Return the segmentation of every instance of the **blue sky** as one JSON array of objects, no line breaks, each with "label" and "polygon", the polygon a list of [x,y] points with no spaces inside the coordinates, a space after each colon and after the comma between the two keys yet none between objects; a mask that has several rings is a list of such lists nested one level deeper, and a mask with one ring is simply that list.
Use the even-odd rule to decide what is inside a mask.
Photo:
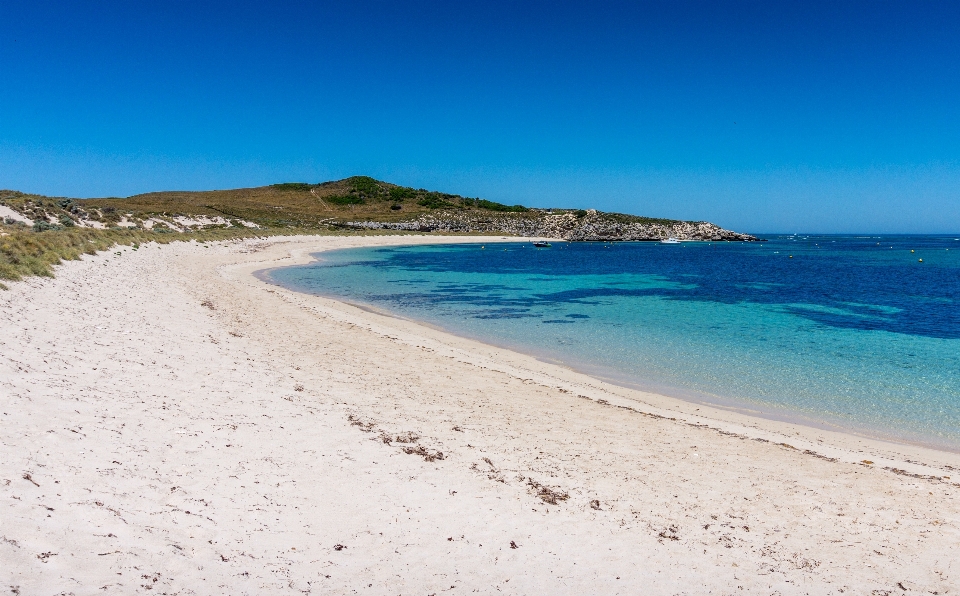
[{"label": "blue sky", "polygon": [[960,2],[594,2],[220,3],[184,2],[49,3],[12,1],[0,5],[0,187],[53,195],[122,196],[154,190],[231,188],[287,181],[317,182],[361,173],[403,184],[528,205],[586,207],[664,217],[708,220],[739,230],[758,232],[960,232]]}]

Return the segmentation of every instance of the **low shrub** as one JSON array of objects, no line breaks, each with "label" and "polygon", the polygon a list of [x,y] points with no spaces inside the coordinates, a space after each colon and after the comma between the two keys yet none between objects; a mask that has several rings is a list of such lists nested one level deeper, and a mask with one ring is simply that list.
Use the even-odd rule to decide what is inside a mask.
[{"label": "low shrub", "polygon": [[511,206],[487,200],[477,199],[476,202],[476,206],[483,209],[501,212],[526,212],[530,210],[522,205],[515,205]]},{"label": "low shrub", "polygon": [[444,199],[440,193],[434,193],[432,192],[427,194],[417,202],[418,205],[426,207],[429,209],[453,208],[455,205]]},{"label": "low shrub", "polygon": [[365,202],[363,198],[357,196],[345,195],[334,195],[332,196],[325,197],[325,200],[337,205],[363,204]]},{"label": "low shrub", "polygon": [[398,186],[389,189],[389,198],[395,201],[401,201],[410,198],[414,198],[418,195],[415,189],[407,187]]},{"label": "low shrub", "polygon": [[296,182],[291,182],[287,183],[272,184],[272,188],[282,190],[308,191],[312,188],[311,184]]},{"label": "low shrub", "polygon": [[61,225],[53,224],[47,221],[40,220],[35,222],[33,226],[33,231],[36,232],[54,231],[63,229]]}]

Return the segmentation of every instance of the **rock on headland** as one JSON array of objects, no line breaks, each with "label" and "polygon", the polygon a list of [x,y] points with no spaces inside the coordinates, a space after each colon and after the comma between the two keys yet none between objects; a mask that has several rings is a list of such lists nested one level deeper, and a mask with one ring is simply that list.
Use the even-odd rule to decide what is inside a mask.
[{"label": "rock on headland", "polygon": [[557,212],[550,210],[531,209],[524,213],[499,213],[495,214],[446,212],[427,213],[408,221],[394,222],[372,221],[352,221],[344,223],[345,228],[472,233],[497,233],[530,237],[544,237],[559,238],[570,241],[656,241],[672,237],[682,240],[725,241],[756,241],[757,237],[724,229],[710,222],[694,222],[645,218],[620,214],[599,212],[595,210]]}]

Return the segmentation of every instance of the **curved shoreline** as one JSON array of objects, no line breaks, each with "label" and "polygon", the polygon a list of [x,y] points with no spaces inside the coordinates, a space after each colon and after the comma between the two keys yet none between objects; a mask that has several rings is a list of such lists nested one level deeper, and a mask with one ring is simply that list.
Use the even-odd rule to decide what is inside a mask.
[{"label": "curved shoreline", "polygon": [[[301,296],[325,300],[328,308],[336,304],[375,319],[392,319],[422,329],[435,340],[449,342],[453,337],[460,342],[459,349],[493,351],[512,366],[542,375],[544,383],[565,386],[571,391],[577,387],[586,388],[592,399],[605,399],[614,405],[635,409],[643,413],[671,418],[682,414],[681,421],[711,427],[723,432],[739,434],[751,439],[789,444],[799,449],[848,463],[861,463],[865,458],[875,465],[924,476],[935,475],[938,467],[941,474],[950,476],[950,468],[940,467],[960,464],[960,452],[934,445],[917,444],[890,437],[861,435],[853,429],[830,427],[828,421],[817,427],[817,420],[798,420],[791,417],[769,418],[753,413],[747,413],[748,408],[696,402],[677,397],[641,390],[562,365],[551,363],[535,356],[489,344],[434,327],[423,322],[378,312],[367,305],[361,307],[333,298],[316,296],[283,288],[287,292]],[[391,237],[370,237],[350,248],[393,245],[444,244],[505,241],[516,242],[517,238],[409,236]],[[236,266],[264,284],[282,288],[265,280],[257,273],[277,268],[304,265],[317,261],[312,255],[348,247],[331,247],[318,244],[316,248],[293,249],[287,257],[276,258],[270,266],[257,265],[252,269],[247,265]],[[917,460],[939,463],[919,464]],[[943,460],[938,454],[950,456]]]},{"label": "curved shoreline", "polygon": [[[757,404],[709,394],[681,396],[682,389],[676,387],[676,392],[670,392],[671,388],[645,389],[642,382],[633,382],[627,377],[618,378],[615,374],[605,375],[600,371],[591,371],[589,366],[556,362],[542,355],[526,352],[518,348],[489,342],[422,321],[379,309],[371,304],[355,304],[334,296],[301,292],[272,282],[268,277],[270,270],[306,265],[318,261],[315,255],[334,250],[349,250],[337,246],[314,251],[299,252],[292,262],[251,272],[260,281],[301,295],[320,297],[368,312],[374,316],[396,319],[427,328],[435,332],[455,337],[494,349],[502,350],[532,358],[545,365],[568,370],[575,374],[586,376],[598,382],[633,392],[623,397],[641,402],[655,400],[651,405],[664,406],[658,401],[673,400],[702,409],[709,408],[708,413],[701,413],[699,418],[714,419],[719,411],[740,416],[726,421],[746,427],[753,426],[756,419],[777,424],[775,428],[759,427],[780,434],[789,433],[790,425],[875,442],[884,445],[899,446],[960,455],[960,446],[949,444],[884,434],[883,430],[867,427],[845,426],[826,419],[820,419],[786,407],[773,404]],[[516,242],[517,238],[502,238],[491,241],[488,237],[478,238],[454,238],[429,244],[448,244],[497,241]],[[891,458],[885,463],[910,466],[907,460],[915,459],[916,453]],[[804,449],[812,450],[814,442],[823,443],[822,436],[809,437]],[[383,245],[376,242],[350,248]],[[425,244],[415,241],[399,243],[405,245]],[[768,438],[758,435],[750,438]],[[844,442],[844,449],[851,447]],[[673,410],[675,404],[666,407]]]},{"label": "curved shoreline", "polygon": [[30,278],[0,295],[0,502],[5,505],[0,537],[0,581],[23,593],[139,594],[144,583],[152,592],[256,594],[325,593],[411,594],[449,591],[572,594],[778,593],[786,595],[915,591],[949,593],[960,577],[960,509],[957,454],[876,441],[755,418],[614,385],[554,364],[345,303],[275,287],[253,277],[255,270],[309,261],[311,252],[370,244],[449,243],[448,237],[289,237],[217,243],[130,246],[61,265],[55,279]]}]

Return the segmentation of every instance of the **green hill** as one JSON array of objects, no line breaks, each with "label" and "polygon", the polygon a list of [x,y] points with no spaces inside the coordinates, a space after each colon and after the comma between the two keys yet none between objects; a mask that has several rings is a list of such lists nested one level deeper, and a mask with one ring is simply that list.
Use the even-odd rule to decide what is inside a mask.
[{"label": "green hill", "polygon": [[282,227],[315,228],[359,218],[383,221],[401,221],[425,212],[441,210],[468,210],[523,213],[529,210],[525,207],[505,205],[491,201],[447,193],[407,187],[380,181],[363,175],[317,184],[299,183],[283,183],[262,187],[198,192],[174,191],[148,193],[120,199],[89,199],[78,202],[87,208],[110,209],[143,219],[147,217],[171,215],[222,217],[240,219],[268,228]]},{"label": "green hill", "polygon": [[295,233],[355,233],[360,232],[486,234],[559,238],[571,241],[652,241],[673,237],[682,240],[751,241],[757,238],[723,229],[711,223],[680,221],[576,209],[540,209],[391,184],[362,175],[319,184],[283,183],[263,187],[208,191],[171,191],[147,193],[124,198],[73,199],[0,190],[0,279],[16,279],[25,274],[51,275],[50,265],[119,243],[164,242],[179,239],[220,239]]}]

